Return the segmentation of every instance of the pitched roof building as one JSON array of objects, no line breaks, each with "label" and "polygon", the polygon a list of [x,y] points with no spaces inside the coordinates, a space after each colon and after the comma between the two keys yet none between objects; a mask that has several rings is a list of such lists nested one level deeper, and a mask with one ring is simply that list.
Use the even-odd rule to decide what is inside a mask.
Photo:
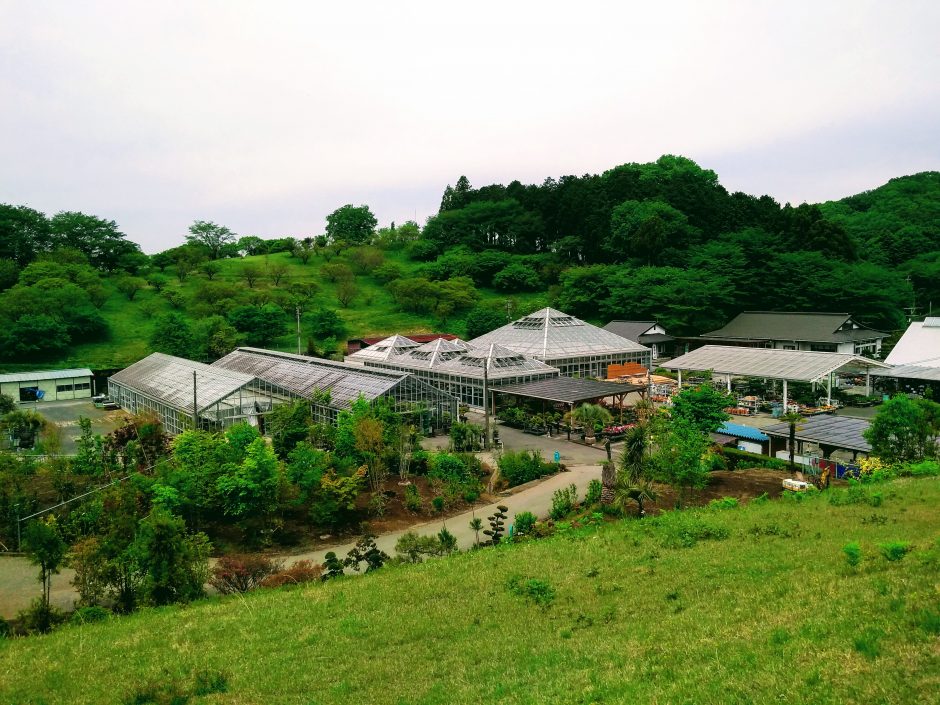
[{"label": "pitched roof building", "polygon": [[740,314],[722,328],[702,335],[700,339],[712,343],[791,350],[877,355],[887,334],[860,324],[848,313],[780,312],[748,311]]},{"label": "pitched roof building", "polygon": [[631,341],[638,343],[651,349],[653,360],[674,355],[675,338],[667,334],[666,329],[655,321],[636,321],[614,320],[605,325],[603,329]]},{"label": "pitched roof building", "polygon": [[892,365],[915,365],[923,367],[940,367],[940,317],[928,317],[922,322],[912,322],[884,361]]}]

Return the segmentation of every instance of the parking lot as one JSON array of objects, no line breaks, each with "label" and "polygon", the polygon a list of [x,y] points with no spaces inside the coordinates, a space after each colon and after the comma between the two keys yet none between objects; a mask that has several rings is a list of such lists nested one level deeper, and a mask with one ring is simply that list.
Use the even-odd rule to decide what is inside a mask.
[{"label": "parking lot", "polygon": [[117,428],[127,413],[122,410],[108,410],[96,408],[89,399],[63,401],[23,403],[19,405],[20,409],[34,409],[50,422],[56,425],[61,431],[62,446],[60,453],[70,455],[77,453],[77,441],[81,433],[79,422],[80,416],[91,420],[93,433],[105,435]]}]

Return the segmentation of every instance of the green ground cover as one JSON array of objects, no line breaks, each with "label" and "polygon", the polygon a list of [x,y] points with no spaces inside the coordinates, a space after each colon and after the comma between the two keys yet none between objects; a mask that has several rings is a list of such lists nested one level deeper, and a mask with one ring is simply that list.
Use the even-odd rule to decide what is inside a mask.
[{"label": "green ground cover", "polygon": [[[559,534],[552,538],[472,552],[418,565],[386,568],[366,576],[152,610],[37,637],[0,641],[0,703],[164,702],[142,697],[163,690],[194,695],[189,702],[224,703],[816,703],[934,703],[940,684],[938,569],[940,565],[940,480],[908,478],[850,494],[839,489],[801,501],[755,502],[746,506],[669,513],[657,519],[594,526]],[[913,545],[910,553],[885,550],[898,540]],[[843,550],[856,542],[860,552]]]},{"label": "green ground cover", "polygon": [[[243,266],[254,264],[264,269],[270,263],[280,261],[288,265],[288,271],[278,288],[284,289],[296,282],[314,282],[319,289],[307,306],[311,309],[320,306],[337,310],[346,324],[348,337],[376,336],[402,332],[451,332],[462,337],[465,333],[464,312],[457,312],[444,322],[432,315],[422,315],[401,311],[384,284],[368,273],[356,275],[357,295],[347,308],[341,307],[336,297],[336,284],[322,276],[320,269],[327,262],[322,255],[313,258],[305,265],[287,252],[218,261],[220,269],[214,280],[230,283],[242,288],[246,286],[240,275]],[[151,352],[149,341],[156,318],[172,310],[167,300],[151,288],[140,291],[131,302],[114,288],[113,282],[105,277],[104,284],[112,293],[100,310],[111,332],[107,340],[70,346],[68,357],[49,363],[42,363],[43,368],[89,367],[96,369],[123,367],[144,357]],[[480,302],[504,306],[507,299],[512,299],[514,316],[548,304],[546,293],[519,293],[510,295],[479,287]],[[172,266],[163,273],[168,279],[166,289],[177,291],[188,302],[206,277],[196,271],[180,283]],[[383,251],[386,261],[400,265],[404,276],[416,276],[421,264],[408,259],[403,251]],[[288,331],[269,347],[287,351],[296,351],[296,333],[292,322]],[[34,369],[37,363],[0,364],[0,369],[10,371]],[[265,276],[254,287],[260,292],[276,288]],[[329,264],[349,264],[347,256],[331,258]],[[177,311],[194,321],[185,305]],[[307,332],[302,340],[305,347]]]}]

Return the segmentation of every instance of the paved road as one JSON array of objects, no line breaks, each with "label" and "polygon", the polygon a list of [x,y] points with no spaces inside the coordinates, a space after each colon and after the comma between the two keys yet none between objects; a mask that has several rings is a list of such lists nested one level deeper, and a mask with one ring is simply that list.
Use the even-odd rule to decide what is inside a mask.
[{"label": "paved road", "polygon": [[[468,526],[474,514],[486,522],[486,517],[494,513],[498,503],[507,506],[510,524],[516,512],[529,511],[541,517],[547,515],[551,505],[551,497],[555,490],[574,484],[578,487],[579,497],[583,498],[589,480],[600,477],[600,467],[597,463],[603,456],[603,451],[577,446],[574,455],[591,454],[595,464],[570,465],[569,470],[519,489],[515,494],[502,498],[496,503],[477,508],[473,511],[448,518],[446,522],[438,520],[410,528],[422,535],[437,533],[444,524],[455,535],[461,548],[468,548],[474,544],[474,533]],[[38,568],[29,564],[25,558],[0,556],[0,616],[9,618],[28,606],[39,593]],[[75,572],[64,568],[61,573],[53,577],[51,595],[52,603],[63,609],[72,609],[77,594],[70,584]],[[306,559],[321,563],[326,551],[333,550],[342,558],[355,543],[351,542],[310,552],[282,556],[288,564],[296,560]],[[394,545],[406,529],[379,536],[376,544],[389,554],[394,556]],[[538,437],[529,437],[535,444],[539,443]],[[562,458],[566,461],[568,453],[562,452]],[[575,444],[565,444],[569,449]]]}]

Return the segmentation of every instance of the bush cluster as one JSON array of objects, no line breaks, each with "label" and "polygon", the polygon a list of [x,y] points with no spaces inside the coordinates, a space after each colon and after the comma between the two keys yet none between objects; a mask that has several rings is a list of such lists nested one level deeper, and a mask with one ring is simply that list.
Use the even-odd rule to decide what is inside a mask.
[{"label": "bush cluster", "polygon": [[556,472],[560,469],[558,463],[544,461],[539,451],[521,450],[523,451],[505,451],[499,459],[498,464],[500,475],[507,483],[510,488],[542,477]]}]

